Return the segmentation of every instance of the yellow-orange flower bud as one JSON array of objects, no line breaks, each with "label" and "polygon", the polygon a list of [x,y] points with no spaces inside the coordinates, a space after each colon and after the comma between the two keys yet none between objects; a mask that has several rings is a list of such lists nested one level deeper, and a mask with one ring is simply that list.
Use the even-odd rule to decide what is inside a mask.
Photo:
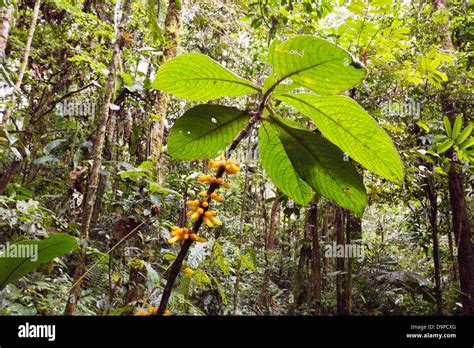
[{"label": "yellow-orange flower bud", "polygon": [[208,219],[214,224],[217,225],[222,225],[222,222],[214,217],[213,216]]},{"label": "yellow-orange flower bud", "polygon": [[209,228],[212,228],[213,227],[213,223],[211,221],[208,217],[204,217],[203,221],[204,221]]},{"label": "yellow-orange flower bud", "polygon": [[212,178],[211,180],[211,184],[212,183],[222,184],[223,180],[220,178]]},{"label": "yellow-orange flower bud", "polygon": [[207,212],[206,210],[205,216],[207,217],[211,217],[216,215],[216,212],[212,210],[208,210]]},{"label": "yellow-orange flower bud", "polygon": [[138,311],[133,315],[138,316],[147,316],[148,314],[144,311],[140,311],[142,310]]},{"label": "yellow-orange flower bud", "polygon": [[188,213],[187,211],[187,216],[190,216],[198,210],[198,206],[194,206]]},{"label": "yellow-orange flower bud", "polygon": [[211,178],[211,176],[207,175],[205,175],[200,177],[196,180],[199,182],[203,183],[209,181]]},{"label": "yellow-orange flower bud", "polygon": [[181,271],[184,273],[189,275],[193,275],[194,273],[195,272],[191,269],[187,267],[188,268],[185,268]]},{"label": "yellow-orange flower bud", "polygon": [[158,307],[150,307],[147,309],[148,313],[156,313],[158,311]]},{"label": "yellow-orange flower bud", "polygon": [[179,240],[179,237],[177,236],[174,237],[168,240],[168,244],[169,243],[171,244],[174,243]]}]

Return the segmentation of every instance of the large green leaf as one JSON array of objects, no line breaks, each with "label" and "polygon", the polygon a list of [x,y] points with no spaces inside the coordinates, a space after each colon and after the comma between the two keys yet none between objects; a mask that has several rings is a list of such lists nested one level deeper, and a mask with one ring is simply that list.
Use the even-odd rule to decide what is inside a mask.
[{"label": "large green leaf", "polygon": [[360,215],[363,213],[366,205],[366,191],[360,176],[350,161],[344,159],[344,155],[341,150],[327,140],[309,131],[295,128],[283,123],[279,118],[278,123],[276,127],[279,133],[279,137],[292,164],[299,176],[309,184],[314,189],[329,200],[333,200],[340,206],[348,209]]},{"label": "large green leaf", "polygon": [[185,99],[194,100],[209,100],[225,96],[239,96],[256,92],[260,92],[260,88],[248,81],[236,75],[205,55],[194,53],[180,55],[174,58],[165,63],[159,70],[155,79],[151,86],[155,88]]},{"label": "large green leaf", "polygon": [[341,48],[325,40],[311,36],[299,36],[276,45],[270,52],[268,59],[269,63],[273,65],[273,73],[276,81],[283,81],[289,78],[301,86],[305,87],[319,94],[336,94],[349,89],[361,81],[366,76],[366,70],[360,63],[356,62],[348,52]]},{"label": "large green leaf", "polygon": [[299,177],[286,153],[282,143],[278,135],[278,130],[269,122],[264,121],[260,128],[259,133],[259,154],[264,168],[267,174],[271,179],[275,186],[281,191],[296,202],[302,205],[308,204],[313,195],[311,187]]},{"label": "large green leaf", "polygon": [[335,144],[344,151],[353,159],[372,171],[389,180],[399,183],[404,179],[403,166],[399,156],[389,137],[377,123],[360,105],[349,97],[341,96],[318,96],[310,94],[286,94],[278,97],[278,98],[296,109],[303,114],[309,116],[325,137]]},{"label": "large green leaf", "polygon": [[212,158],[225,151],[226,147],[236,136],[248,121],[247,113],[236,108],[217,105],[208,105],[204,104],[192,108],[185,112],[173,125],[168,141],[168,153],[176,159],[188,160],[207,159]]},{"label": "large green leaf", "polygon": [[[37,268],[42,264],[50,261],[57,257],[61,256],[70,251],[74,250],[78,246],[76,239],[66,234],[55,234],[41,241],[35,240],[26,240],[12,245],[0,255],[0,290],[6,285],[15,281]],[[26,254],[27,248],[31,254]],[[32,255],[35,251],[37,251],[37,255]],[[16,249],[16,255],[12,254]],[[23,255],[19,254],[23,249]]]}]

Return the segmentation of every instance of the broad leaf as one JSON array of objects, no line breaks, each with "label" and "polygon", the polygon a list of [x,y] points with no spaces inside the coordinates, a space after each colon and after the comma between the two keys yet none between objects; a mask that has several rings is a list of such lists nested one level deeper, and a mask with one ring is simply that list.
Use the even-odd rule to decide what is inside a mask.
[{"label": "broad leaf", "polygon": [[227,146],[236,137],[239,132],[248,122],[248,114],[235,108],[217,105],[199,105],[188,110],[174,123],[168,141],[168,153],[176,159],[187,160],[207,159],[215,157],[224,152]]},{"label": "broad leaf", "polygon": [[452,128],[449,120],[448,117],[444,116],[443,119],[443,121],[446,133],[449,136],[447,137],[451,137],[452,132]]},{"label": "broad leaf", "polygon": [[333,200],[340,206],[348,209],[360,215],[363,213],[366,205],[366,191],[361,178],[352,164],[349,160],[345,160],[344,155],[340,149],[327,140],[311,132],[291,127],[279,120],[277,127],[279,133],[279,137],[292,164],[299,176],[305,181],[314,189],[329,200]]},{"label": "broad leaf", "polygon": [[269,122],[263,122],[259,131],[259,155],[261,159],[263,167],[275,186],[281,191],[296,202],[302,205],[307,205],[311,199],[313,195],[311,187],[299,177],[286,153],[282,143],[278,135],[278,130]]},{"label": "broad leaf", "polygon": [[366,69],[358,62],[345,50],[325,40],[311,36],[299,36],[276,45],[269,55],[268,59],[269,63],[273,65],[273,71],[276,81],[283,81],[288,79],[319,94],[336,94],[349,89],[361,81],[366,76]]},{"label": "broad leaf", "polygon": [[455,121],[453,126],[452,131],[451,137],[454,141],[457,138],[461,130],[462,124],[462,117],[458,116]]},{"label": "broad leaf", "polygon": [[256,92],[260,92],[260,88],[248,81],[236,75],[205,55],[194,53],[180,55],[174,58],[165,63],[159,70],[157,75],[151,87],[161,90],[179,97],[191,100],[209,100],[225,96],[239,96]]},{"label": "broad leaf", "polygon": [[310,94],[287,94],[277,97],[303,114],[310,117],[325,137],[349,155],[353,159],[375,173],[389,180],[399,183],[404,179],[403,166],[399,156],[389,137],[377,123],[360,105],[349,97],[341,96],[318,96]]},{"label": "broad leaf", "polygon": [[462,144],[470,135],[473,129],[473,124],[469,123],[471,124],[468,124],[455,140],[457,144]]},{"label": "broad leaf", "polygon": [[[15,281],[37,268],[42,264],[50,261],[57,257],[61,256],[77,248],[77,242],[75,238],[66,234],[55,234],[41,241],[33,240],[26,240],[12,245],[0,255],[0,290],[6,285]],[[37,255],[25,254],[26,248],[32,252],[37,251]],[[20,250],[23,250],[23,257],[19,257]],[[16,257],[13,257],[13,250],[16,250]]]}]

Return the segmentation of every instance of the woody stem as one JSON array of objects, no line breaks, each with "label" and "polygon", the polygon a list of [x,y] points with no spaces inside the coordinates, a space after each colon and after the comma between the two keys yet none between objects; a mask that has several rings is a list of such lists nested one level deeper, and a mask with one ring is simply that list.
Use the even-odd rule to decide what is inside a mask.
[{"label": "woody stem", "polygon": [[[168,305],[169,300],[174,284],[193,241],[190,237],[182,243],[181,248],[177,256],[169,270],[167,280],[156,315],[163,315]],[[257,112],[252,113],[248,123],[233,140],[225,154],[226,159],[230,158],[231,154],[236,148],[242,140],[246,138],[257,121],[261,119],[261,115],[263,108],[259,108]],[[192,232],[197,234],[203,222],[204,213],[196,220],[192,229]],[[211,183],[206,194],[209,196],[220,186],[218,183]],[[225,170],[225,166],[220,166],[216,174],[216,178],[221,178],[224,174]],[[210,206],[203,208],[204,212],[206,212]]]}]

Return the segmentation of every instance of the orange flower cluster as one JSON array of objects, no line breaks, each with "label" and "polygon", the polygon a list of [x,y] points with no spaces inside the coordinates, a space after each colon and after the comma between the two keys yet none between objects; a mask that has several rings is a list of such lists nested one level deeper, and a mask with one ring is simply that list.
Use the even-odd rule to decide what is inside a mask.
[{"label": "orange flower cluster", "polygon": [[[186,202],[186,206],[192,208],[187,212],[187,216],[196,221],[202,218],[202,220],[210,229],[216,225],[222,225],[222,222],[216,218],[216,211],[208,209],[211,200],[218,202],[223,202],[224,198],[214,191],[213,192],[203,191],[199,193],[200,199],[190,200]],[[193,240],[199,242],[205,242],[205,239],[197,236],[193,231],[183,227],[173,226],[171,236],[172,238],[168,240],[169,243],[173,243],[191,238]],[[234,174],[240,171],[240,166],[231,160],[226,160],[224,156],[221,156],[219,160],[211,160],[209,163],[210,167],[217,173],[218,171],[223,169],[228,174]],[[196,180],[201,183],[217,184],[219,187],[230,188],[231,184],[223,181],[223,179],[210,175],[203,175]]]},{"label": "orange flower cluster", "polygon": [[188,229],[188,228],[183,227],[173,226],[171,228],[172,231],[170,235],[172,238],[168,240],[169,243],[173,243],[191,238],[194,241],[203,243],[207,241],[203,238],[197,236],[193,231]]},{"label": "orange flower cluster", "polygon": [[235,163],[231,160],[226,160],[224,156],[225,155],[222,155],[219,160],[220,161],[210,160],[209,164],[215,171],[217,173],[221,167],[225,167],[225,173],[230,175],[238,173],[240,170],[240,165],[236,163]]},{"label": "orange flower cluster", "polygon": [[[139,311],[135,312],[134,316],[147,316],[155,314],[158,310],[158,307],[150,307],[146,310],[148,311],[141,310],[137,310]],[[165,316],[170,316],[171,314],[171,312],[167,309],[166,308],[164,315]]]}]

